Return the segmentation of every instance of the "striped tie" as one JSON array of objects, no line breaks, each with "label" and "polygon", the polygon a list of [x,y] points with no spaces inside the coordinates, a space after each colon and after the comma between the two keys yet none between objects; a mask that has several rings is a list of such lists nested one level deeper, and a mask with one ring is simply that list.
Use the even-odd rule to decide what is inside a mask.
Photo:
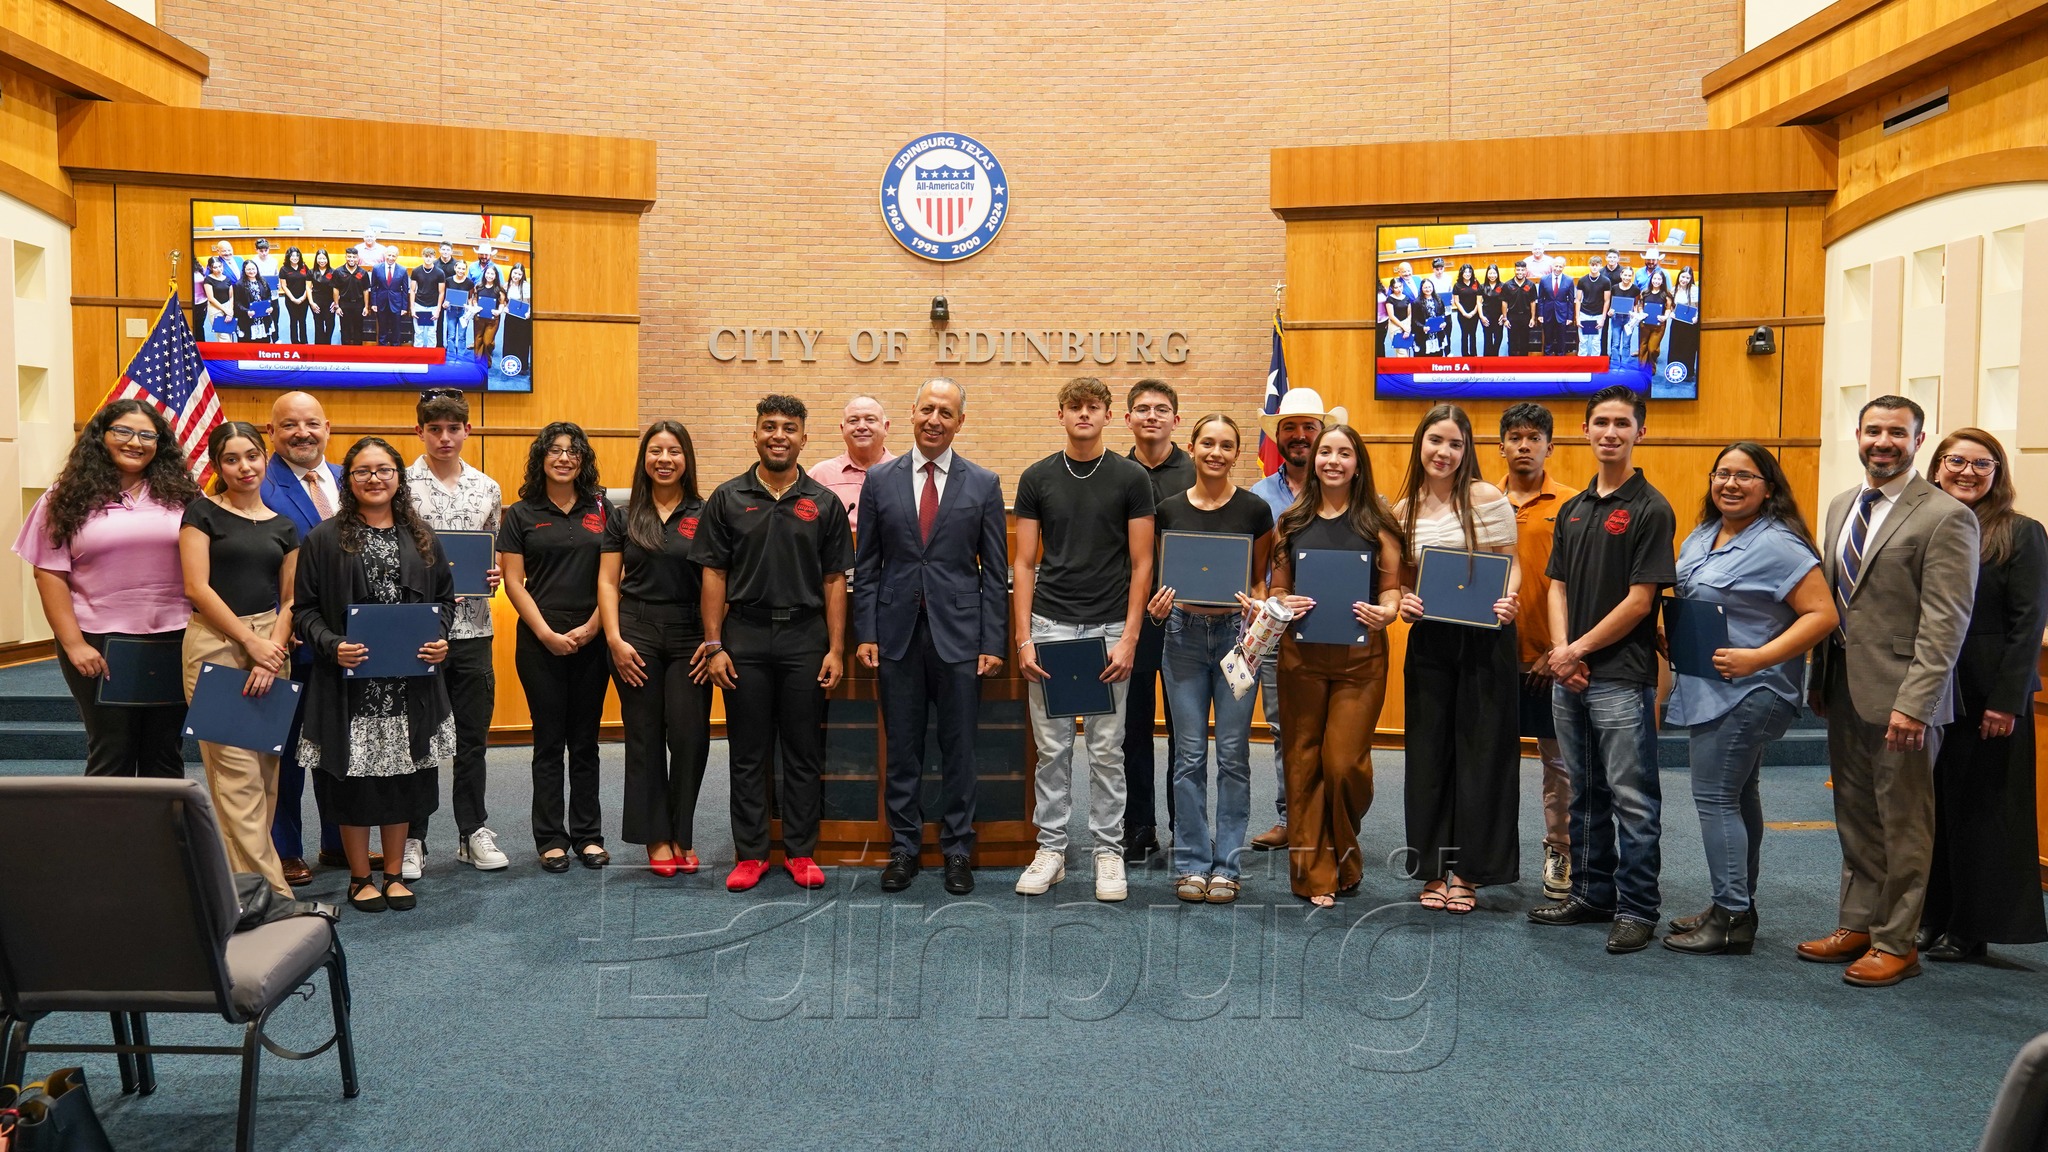
[{"label": "striped tie", "polygon": [[1842,551],[1838,568],[1836,584],[1837,595],[1845,615],[1859,577],[1869,532],[1872,507],[1883,494],[1877,489],[1868,489],[1860,497],[1847,541]]}]

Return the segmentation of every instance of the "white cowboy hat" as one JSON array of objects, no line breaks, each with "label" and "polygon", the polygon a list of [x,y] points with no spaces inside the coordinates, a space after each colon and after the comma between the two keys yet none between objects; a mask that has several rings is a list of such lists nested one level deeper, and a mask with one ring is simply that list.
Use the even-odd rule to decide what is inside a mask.
[{"label": "white cowboy hat", "polygon": [[494,249],[492,245],[488,243],[478,243],[474,250],[478,256],[483,256],[494,255]]},{"label": "white cowboy hat", "polygon": [[1645,250],[1643,256],[1646,261],[1660,261],[1662,258],[1662,254],[1659,248],[1653,245]]},{"label": "white cowboy hat", "polygon": [[1293,387],[1282,395],[1276,412],[1261,415],[1261,426],[1269,435],[1277,436],[1279,422],[1292,417],[1314,417],[1326,426],[1348,423],[1348,414],[1342,406],[1326,410],[1318,392],[1309,387]]}]

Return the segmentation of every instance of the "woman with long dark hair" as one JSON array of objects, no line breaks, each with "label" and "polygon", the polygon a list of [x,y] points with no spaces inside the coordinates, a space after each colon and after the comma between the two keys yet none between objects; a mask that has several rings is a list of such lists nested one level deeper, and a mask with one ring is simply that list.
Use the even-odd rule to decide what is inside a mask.
[{"label": "woman with long dark hair", "polygon": [[[472,352],[479,359],[488,362],[494,353],[497,330],[508,295],[496,263],[484,267],[471,293],[473,336]],[[493,310],[487,318],[481,311],[482,300],[491,300]]]},{"label": "woman with long dark hair", "polygon": [[607,524],[599,577],[599,606],[621,702],[626,745],[622,840],[647,846],[651,870],[664,877],[697,872],[701,863],[693,847],[693,816],[709,752],[710,677],[693,658],[704,637],[701,609],[701,567],[689,558],[702,508],[694,446],[687,428],[676,420],[655,420],[643,433],[627,511]]},{"label": "woman with long dark hair", "polygon": [[[1440,404],[1425,413],[1414,434],[1402,496],[1394,510],[1407,545],[1406,570],[1410,575],[1400,597],[1401,617],[1410,623],[1404,672],[1407,846],[1415,877],[1425,882],[1418,900],[1426,908],[1464,914],[1474,910],[1478,888],[1519,880],[1519,711],[1517,618],[1520,580],[1515,512],[1503,491],[1480,479],[1470,418],[1458,405]],[[1413,589],[1424,549],[1505,554],[1509,559],[1508,583],[1493,607],[1497,630],[1423,618],[1428,607]],[[1461,563],[1463,559],[1440,555],[1436,563]]]},{"label": "woman with long dark hair", "polygon": [[1700,292],[1694,270],[1689,266],[1679,268],[1674,280],[1671,294],[1672,314],[1667,329],[1669,335],[1668,364],[1685,364],[1688,380],[1696,380],[1700,333]]},{"label": "woman with long dark hair", "polygon": [[304,344],[308,338],[308,316],[312,303],[312,271],[306,264],[300,248],[294,246],[287,248],[279,273],[279,292],[290,324],[289,343]]},{"label": "woman with long dark hair", "polygon": [[1405,282],[1397,277],[1388,282],[1389,295],[1386,306],[1388,319],[1387,334],[1382,353],[1392,357],[1408,357],[1420,354],[1416,333],[1414,302],[1408,297]]},{"label": "woman with long dark hair", "polygon": [[1714,653],[1715,678],[1675,673],[1665,722],[1687,727],[1693,794],[1708,860],[1713,903],[1699,915],[1674,919],[1665,947],[1690,954],[1748,953],[1759,925],[1754,902],[1763,827],[1758,784],[1763,749],[1782,735],[1799,705],[1806,653],[1825,638],[1839,620],[1811,535],[1780,464],[1766,448],[1745,440],[1721,450],[1710,473],[1697,527],[1680,546],[1675,591],[1680,598],[1720,605],[1731,645]]},{"label": "woman with long dark hair", "polygon": [[1277,521],[1270,590],[1297,614],[1317,610],[1313,598],[1295,595],[1294,557],[1307,550],[1329,550],[1372,555],[1377,579],[1361,600],[1321,607],[1353,618],[1371,637],[1365,644],[1345,645],[1296,642],[1291,631],[1282,640],[1278,660],[1286,784],[1291,891],[1319,907],[1333,906],[1336,896],[1353,893],[1362,879],[1363,863],[1357,840],[1358,825],[1372,801],[1371,747],[1386,688],[1387,646],[1384,631],[1396,616],[1400,595],[1401,536],[1399,526],[1375,489],[1370,461],[1358,432],[1341,423],[1322,432],[1299,498]]},{"label": "woman with long dark hair", "polygon": [[[339,827],[350,870],[348,902],[362,912],[412,909],[417,897],[398,873],[412,819],[437,808],[439,764],[455,755],[454,719],[442,676],[356,678],[345,675],[369,657],[367,646],[349,639],[348,612],[352,604],[430,603],[439,606],[441,632],[417,651],[419,659],[436,666],[447,658],[446,631],[455,609],[452,578],[442,544],[416,510],[399,452],[379,437],[358,439],[342,459],[343,486],[337,512],[309,533],[300,551],[293,612],[297,634],[312,650],[297,758],[311,770],[320,807]],[[368,832],[380,829],[384,873],[382,885],[371,882]]]},{"label": "woman with long dark hair", "polygon": [[1481,312],[1480,307],[1481,288],[1472,264],[1468,262],[1460,266],[1452,291],[1452,307],[1458,330],[1457,353],[1464,356],[1474,356],[1478,354]]},{"label": "woman with long dark hair", "polygon": [[[594,450],[580,426],[559,420],[544,427],[531,445],[518,501],[504,510],[498,543],[504,590],[520,617],[515,642],[515,665],[533,721],[533,833],[544,870],[566,872],[572,852],[588,868],[609,864],[602,831],[598,739],[609,667],[599,603],[601,556],[609,524],[616,515],[600,487]],[[565,759],[568,805],[564,809]]]},{"label": "woman with long dark hair", "polygon": [[1429,278],[1421,278],[1418,283],[1418,295],[1413,314],[1413,331],[1421,345],[1417,355],[1436,356],[1444,354],[1449,340],[1449,320],[1447,304]]},{"label": "woman with long dark hair", "polygon": [[1921,925],[1920,955],[1933,962],[1985,958],[1987,943],[2024,944],[2048,940],[2039,885],[2033,695],[2039,690],[2038,657],[2044,622],[2048,622],[2048,539],[2040,523],[2014,510],[2015,489],[2005,448],[1991,433],[1964,427],[1943,438],[1929,463],[1928,478],[1976,513],[1980,528],[1980,562],[1971,620],[1956,667],[1956,717],[1945,729],[1934,773],[1935,817],[1934,849]]},{"label": "woman with long dark hair", "polygon": [[1503,354],[1503,343],[1506,331],[1505,319],[1506,303],[1505,289],[1497,264],[1489,264],[1480,287],[1481,356],[1498,356]]},{"label": "woman with long dark hair", "polygon": [[[1673,298],[1668,279],[1662,268],[1651,269],[1646,284],[1642,286],[1637,299],[1637,311],[1645,314],[1639,322],[1637,357],[1643,366],[1654,371],[1665,333],[1672,318]],[[1647,314],[1652,303],[1660,306],[1658,318],[1653,322]]]},{"label": "woman with long dark hair", "polygon": [[233,301],[239,342],[273,342],[276,330],[276,307],[271,289],[263,277],[261,268],[253,258],[243,261],[241,278],[234,285]]},{"label": "woman with long dark hair", "polygon": [[186,506],[201,496],[172,428],[151,405],[127,398],[107,404],[86,423],[53,486],[33,505],[13,548],[34,569],[37,592],[55,641],[60,670],[77,704],[87,737],[86,775],[181,777],[183,704],[136,707],[100,705],[99,686],[108,673],[104,652],[109,639],[139,639],[181,644],[190,614],[179,556],[179,530]]},{"label": "woman with long dark hair", "polygon": [[204,321],[197,339],[210,342],[232,342],[236,341],[235,306],[236,281],[228,274],[226,263],[218,255],[208,259],[200,287],[204,310]]},{"label": "woman with long dark hair", "polygon": [[310,271],[310,289],[313,317],[314,343],[325,346],[333,342],[339,313],[336,297],[333,265],[328,251],[323,247],[315,251]]},{"label": "woman with long dark hair", "polygon": [[[509,358],[517,357],[521,375],[530,375],[532,347],[532,321],[530,315],[522,318],[507,311],[504,321],[503,357]],[[514,301],[531,307],[532,287],[524,264],[514,264],[508,273],[505,283],[505,301],[508,307]]]},{"label": "woman with long dark hair", "polygon": [[[206,451],[216,473],[212,495],[193,500],[185,511],[179,541],[186,595],[195,609],[184,636],[184,687],[189,703],[205,664],[223,665],[248,672],[244,695],[264,696],[278,678],[288,678],[299,532],[293,521],[264,504],[261,487],[269,453],[262,432],[249,423],[228,420],[210,434]],[[270,832],[278,799],[279,756],[200,740],[208,787],[232,872],[262,874],[276,892],[289,897],[290,891]]]}]

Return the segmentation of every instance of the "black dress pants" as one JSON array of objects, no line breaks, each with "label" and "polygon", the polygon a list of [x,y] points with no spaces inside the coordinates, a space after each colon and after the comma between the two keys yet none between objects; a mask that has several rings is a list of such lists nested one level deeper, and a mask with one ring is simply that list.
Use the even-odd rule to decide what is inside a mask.
[{"label": "black dress pants", "polygon": [[693,848],[693,819],[708,758],[711,686],[690,681],[691,658],[703,640],[701,617],[695,606],[644,604],[626,598],[619,606],[620,637],[633,647],[643,663],[644,683],[634,688],[614,671],[621,702],[625,742],[622,840],[636,844],[674,843],[686,849]]},{"label": "black dress pants", "polygon": [[1453,873],[1473,885],[1507,884],[1519,880],[1519,677],[1517,632],[1511,624],[1496,631],[1425,619],[1411,628],[1405,668],[1406,764],[1405,811],[1408,843],[1419,880],[1437,880]]},{"label": "black dress pants", "polygon": [[[1136,831],[1156,828],[1156,765],[1153,721],[1159,700],[1158,688],[1166,630],[1147,621],[1141,624],[1125,705],[1124,756],[1127,794],[1124,822],[1124,844],[1129,846]],[[1174,726],[1170,705],[1164,709],[1168,749],[1174,742]],[[1166,788],[1168,825],[1172,826],[1174,801],[1171,787]]]},{"label": "black dress pants", "polygon": [[[736,611],[728,616],[722,638],[737,673],[737,688],[724,690],[731,774],[730,804],[736,860],[767,860],[770,850],[771,793],[781,818],[785,854],[792,859],[814,855],[822,803],[825,691],[818,683],[821,662],[829,649],[828,630],[821,614],[796,622],[771,623],[744,619]],[[773,787],[774,768],[779,759],[782,779],[779,791]]]},{"label": "black dress pants", "polygon": [[[519,624],[515,646],[515,667],[528,703],[533,729],[533,776],[532,825],[537,849],[542,853],[559,848],[580,852],[588,845],[603,845],[598,739],[609,668],[608,648],[595,640],[567,656],[553,655],[523,623]],[[563,789],[565,752],[568,799],[565,822]]]},{"label": "black dress pants", "polygon": [[942,769],[943,805],[939,820],[940,846],[944,856],[972,854],[976,777],[975,744],[980,689],[975,660],[945,662],[933,647],[927,618],[921,609],[903,660],[881,662],[878,676],[887,754],[885,802],[894,851],[916,856],[921,851],[923,834],[922,785],[927,748],[927,716],[935,704]]},{"label": "black dress pants", "polygon": [[340,331],[340,344],[348,346],[356,346],[364,343],[364,335],[365,317],[356,309],[344,304],[339,315]]},{"label": "black dress pants", "polygon": [[[449,640],[449,650],[441,672],[449,694],[456,731],[456,750],[453,762],[452,798],[459,839],[465,839],[488,822],[485,800],[488,740],[496,693],[491,636]],[[425,841],[430,817],[423,813],[412,820],[410,837]]]},{"label": "black dress pants", "polygon": [[[85,775],[160,778],[181,778],[185,775],[182,739],[185,705],[147,706],[102,705],[97,701],[101,679],[84,675],[73,665],[60,644],[56,645],[61,672],[76,703],[88,738]],[[181,642],[183,629],[178,631],[140,636],[122,633],[81,633],[88,644],[104,654],[106,639],[117,637]]]}]

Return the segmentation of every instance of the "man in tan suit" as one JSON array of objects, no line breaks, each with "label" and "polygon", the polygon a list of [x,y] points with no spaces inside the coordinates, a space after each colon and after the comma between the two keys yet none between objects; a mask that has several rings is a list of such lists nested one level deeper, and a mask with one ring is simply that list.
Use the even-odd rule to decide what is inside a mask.
[{"label": "man in tan suit", "polygon": [[1809,701],[1828,720],[1835,814],[1843,855],[1839,926],[1830,936],[1798,945],[1800,958],[1817,962],[1850,962],[1843,980],[1859,986],[1888,986],[1920,973],[1915,941],[1931,862],[1934,821],[1932,774],[1943,726],[1953,718],[1952,674],[1973,608],[1978,557],[1978,525],[1971,511],[1913,472],[1913,457],[1925,438],[1923,412],[1903,397],[1885,396],[1870,400],[1859,414],[1856,434],[1865,483],[1834,498],[1821,544],[1823,570],[1837,598],[1842,625],[1818,650]]}]

